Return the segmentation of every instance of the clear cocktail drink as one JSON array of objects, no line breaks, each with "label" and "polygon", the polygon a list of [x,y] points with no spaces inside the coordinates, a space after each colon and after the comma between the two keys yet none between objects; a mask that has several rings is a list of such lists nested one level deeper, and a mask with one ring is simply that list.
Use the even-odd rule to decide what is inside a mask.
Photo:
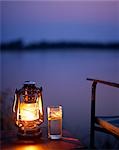
[{"label": "clear cocktail drink", "polygon": [[62,106],[57,106],[59,107],[49,107],[47,108],[48,118],[48,137],[52,139],[60,139],[62,136]]}]

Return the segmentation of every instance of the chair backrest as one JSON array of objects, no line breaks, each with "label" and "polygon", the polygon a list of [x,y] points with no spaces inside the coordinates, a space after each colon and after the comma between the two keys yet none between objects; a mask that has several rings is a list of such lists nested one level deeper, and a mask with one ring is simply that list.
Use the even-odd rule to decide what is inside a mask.
[{"label": "chair backrest", "polygon": [[95,133],[94,133],[96,129],[95,126],[96,121],[95,110],[96,96],[96,89],[97,83],[103,84],[117,88],[119,88],[119,84],[117,83],[110,82],[102,80],[93,79],[91,78],[87,78],[87,80],[92,81],[92,88],[91,93],[92,91],[91,96],[91,117],[90,132],[90,148],[95,148],[94,142],[95,140]]}]

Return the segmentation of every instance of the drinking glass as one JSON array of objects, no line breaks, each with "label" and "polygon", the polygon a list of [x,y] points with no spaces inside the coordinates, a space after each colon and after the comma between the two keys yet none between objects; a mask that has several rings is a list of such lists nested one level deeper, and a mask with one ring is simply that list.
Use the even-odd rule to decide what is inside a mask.
[{"label": "drinking glass", "polygon": [[48,122],[48,138],[55,139],[60,139],[62,136],[62,106],[51,106],[47,107]]}]

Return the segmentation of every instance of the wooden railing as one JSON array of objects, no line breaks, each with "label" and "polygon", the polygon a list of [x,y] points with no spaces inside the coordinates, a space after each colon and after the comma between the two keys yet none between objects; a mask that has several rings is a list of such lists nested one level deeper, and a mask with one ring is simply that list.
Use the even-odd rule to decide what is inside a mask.
[{"label": "wooden railing", "polygon": [[[92,81],[91,102],[91,118],[90,133],[90,146],[91,150],[93,148],[95,148],[95,130],[98,131],[104,132],[110,134],[119,139],[119,127],[118,127],[114,125],[110,122],[104,120],[104,118],[105,118],[107,117],[102,117],[102,119],[100,119],[100,117],[95,115],[95,110],[96,112],[95,108],[96,98],[96,89],[97,83],[104,84],[108,86],[113,86],[111,87],[119,88],[119,84],[117,83],[110,82],[106,81],[100,80],[95,79],[87,78],[87,80]],[[119,116],[115,116],[111,117],[114,118],[119,119]],[[110,116],[106,116],[109,118],[110,118]]]}]

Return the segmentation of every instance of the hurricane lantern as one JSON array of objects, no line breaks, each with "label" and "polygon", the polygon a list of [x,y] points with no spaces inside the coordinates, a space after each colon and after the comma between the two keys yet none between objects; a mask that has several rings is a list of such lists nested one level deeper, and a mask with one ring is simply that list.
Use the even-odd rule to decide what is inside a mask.
[{"label": "hurricane lantern", "polygon": [[39,87],[41,88],[35,86],[35,82],[29,81],[25,81],[25,82],[22,88],[18,90],[16,88],[15,94],[13,106],[13,113],[16,126],[17,124],[18,130],[18,135],[24,137],[32,137],[41,135],[40,125],[43,123],[44,119],[43,105],[42,96],[42,87]]}]

